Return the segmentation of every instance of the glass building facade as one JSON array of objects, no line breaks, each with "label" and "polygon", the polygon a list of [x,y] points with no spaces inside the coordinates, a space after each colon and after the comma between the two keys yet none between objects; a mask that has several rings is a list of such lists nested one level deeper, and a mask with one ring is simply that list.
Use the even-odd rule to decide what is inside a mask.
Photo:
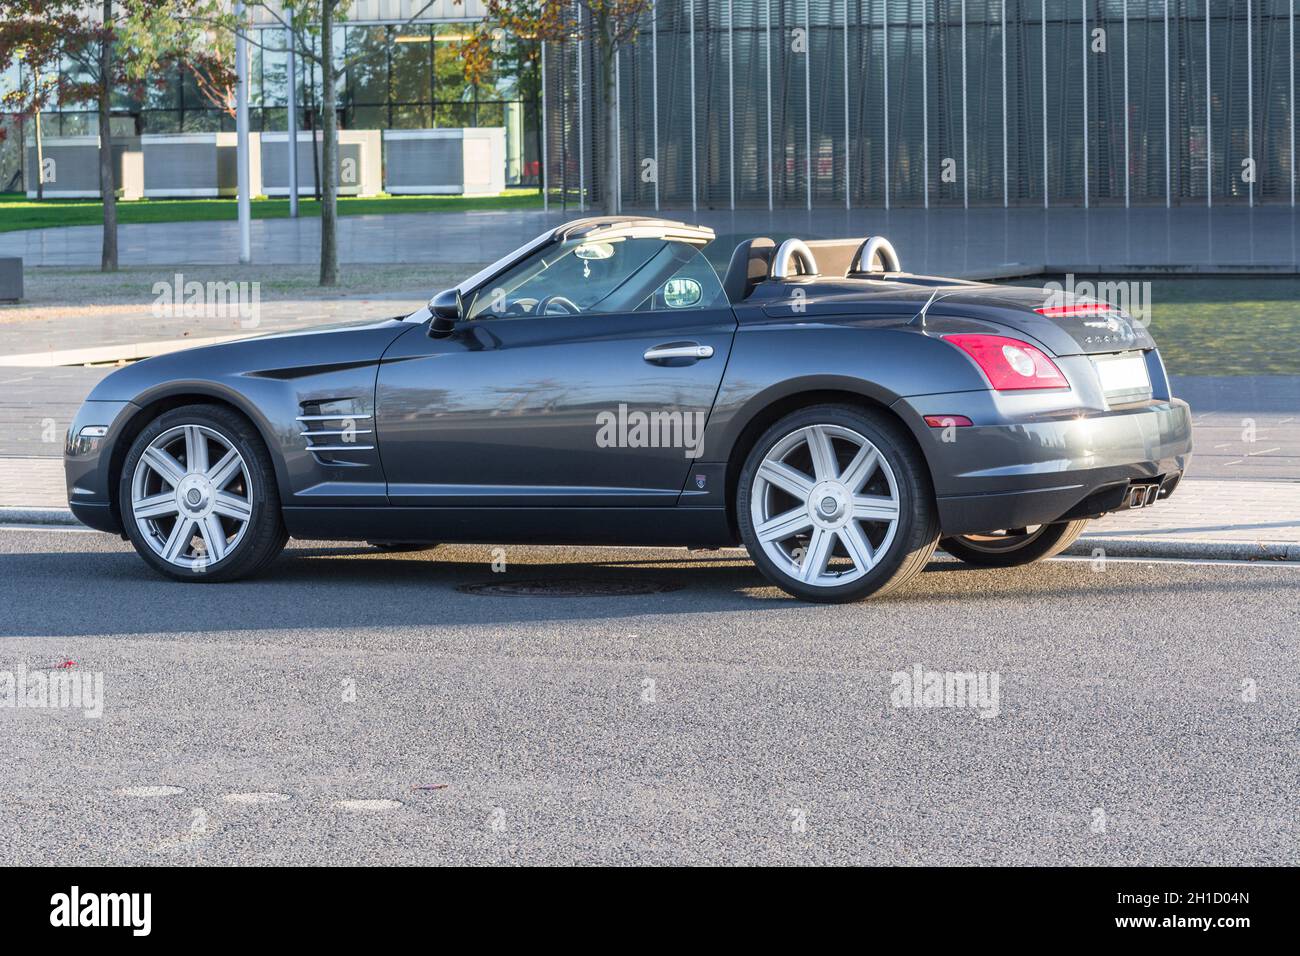
[{"label": "glass building facade", "polygon": [[[1296,0],[655,0],[636,38],[618,57],[620,189],[624,205],[702,208],[809,206],[1052,206],[1295,203]],[[599,203],[606,187],[603,95],[594,43],[577,39],[545,45],[546,178],[553,199],[568,204]]]},{"label": "glass building facade", "polygon": [[[538,83],[533,73],[503,67],[476,83],[467,82],[455,45],[466,33],[466,23],[454,21],[403,25],[349,23],[335,28],[333,46],[339,63],[349,64],[336,89],[339,128],[344,129],[404,129],[493,126],[506,127],[508,138],[519,143],[505,180],[510,184],[536,184],[539,180],[540,132]],[[113,125],[115,135],[235,130],[234,114],[205,96],[191,71],[176,66],[140,95],[122,89],[115,95]],[[290,88],[285,51],[287,32],[277,27],[262,27],[251,31],[249,88],[251,130],[286,131]],[[97,121],[92,103],[57,103],[41,117],[45,136],[94,135]],[[321,72],[317,65],[300,55],[295,60],[300,129],[320,126]],[[12,170],[0,188],[18,180]],[[14,148],[13,166],[22,160]]]}]

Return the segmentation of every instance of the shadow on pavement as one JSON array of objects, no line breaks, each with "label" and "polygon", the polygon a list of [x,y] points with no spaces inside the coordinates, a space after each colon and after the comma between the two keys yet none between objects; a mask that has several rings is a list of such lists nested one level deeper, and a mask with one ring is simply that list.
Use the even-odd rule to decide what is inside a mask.
[{"label": "shadow on pavement", "polygon": [[[1001,570],[973,569],[941,557],[897,593],[867,603],[837,607],[801,604],[769,585],[743,555],[732,552],[685,555],[681,552],[628,551],[626,558],[588,549],[563,549],[510,564],[507,573],[492,573],[488,548],[451,547],[417,554],[382,555],[366,547],[293,547],[258,579],[224,584],[180,584],[159,578],[132,552],[49,551],[0,555],[5,612],[0,622],[0,636],[181,634],[261,629],[328,630],[355,628],[449,627],[538,622],[621,620],[641,616],[743,611],[783,611],[863,623],[877,611],[889,618],[956,602],[1131,600],[1137,588],[1148,599],[1209,591],[1228,593],[1256,586],[1253,581],[1162,580],[1137,582],[1129,575],[1096,575],[1074,562]],[[607,592],[588,596],[538,594],[550,581],[568,588],[583,583]],[[464,587],[526,584],[523,594],[467,593]]]}]

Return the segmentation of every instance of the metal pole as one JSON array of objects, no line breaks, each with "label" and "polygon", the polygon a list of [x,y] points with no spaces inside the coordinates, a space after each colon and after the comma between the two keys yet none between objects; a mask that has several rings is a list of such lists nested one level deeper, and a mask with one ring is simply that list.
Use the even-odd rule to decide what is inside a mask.
[{"label": "metal pole", "polygon": [[544,212],[549,212],[549,164],[547,128],[548,114],[548,108],[546,84],[546,43],[542,40],[539,44],[539,62],[541,101],[541,115],[540,119],[541,133],[541,151],[540,162],[541,184]]},{"label": "metal pole", "polygon": [[660,207],[660,203],[658,131],[658,107],[657,34],[657,4],[653,2],[651,6],[652,26],[652,142],[652,147],[654,163],[654,207],[657,212]]},{"label": "metal pole", "polygon": [[697,210],[697,179],[696,102],[695,62],[694,0],[689,0],[688,12],[689,20],[689,51],[690,87],[691,155],[691,206],[693,212]]},{"label": "metal pole", "polygon": [[295,31],[291,28],[288,33],[287,56],[288,86],[287,133],[289,212],[290,218],[297,218],[299,214],[298,179],[298,135],[296,56],[295,49],[297,40]]},{"label": "metal pole", "polygon": [[771,0],[766,0],[766,41],[765,45],[766,59],[766,92],[767,110],[768,196],[768,208],[771,212],[773,208],[772,119],[771,64]]},{"label": "metal pole", "polygon": [[728,89],[729,93],[728,108],[729,166],[730,198],[730,209],[735,210],[735,162],[734,95],[734,47],[733,38],[734,16],[734,5],[733,0],[728,0],[727,14],[728,66]]},{"label": "metal pole", "polygon": [[[38,200],[44,200],[43,138],[41,120],[41,110],[38,104],[34,112],[34,128],[37,166],[36,171],[36,195]],[[36,82],[40,83],[39,73]]]},{"label": "metal pole", "polygon": [[1083,187],[1084,209],[1089,208],[1089,146],[1088,127],[1089,123],[1088,102],[1088,59],[1089,51],[1087,21],[1087,0],[1081,0],[1082,20],[1082,61],[1083,83],[1082,89],[1083,111]]},{"label": "metal pole", "polygon": [[1002,131],[1004,198],[1004,209],[1009,206],[1009,172],[1008,133],[1006,71],[1007,64],[1006,39],[1007,26],[1006,15],[1006,0],[1002,0],[1001,7],[1001,88],[1002,110]]},{"label": "metal pole", "polygon": [[962,146],[963,208],[968,208],[968,171],[967,90],[968,83],[967,74],[966,12],[966,1],[962,0],[960,9],[961,23],[962,103]]},{"label": "metal pole", "polygon": [[576,60],[578,79],[578,174],[579,210],[585,211],[585,128],[584,84],[582,54],[582,17],[581,8],[575,0],[575,6],[577,21]]},{"label": "metal pole", "polygon": [[[1248,157],[1254,167],[1253,97],[1253,41],[1252,8],[1251,0],[1246,0],[1247,28],[1248,72],[1247,78],[1248,110]],[[1249,206],[1254,207],[1254,181],[1258,170],[1251,168],[1251,180],[1248,184],[1249,194]]]},{"label": "metal pole", "polygon": [[927,27],[928,13],[926,7],[926,0],[922,0],[921,7],[922,69],[922,105],[923,127],[923,207],[929,209],[928,175],[930,166],[929,153],[928,100],[928,50]]},{"label": "metal pole", "polygon": [[805,48],[804,52],[805,72],[805,154],[806,206],[809,211],[812,207],[812,173],[811,150],[811,122],[810,71],[811,49],[810,0],[805,0]]},{"label": "metal pole", "polygon": [[1289,36],[1290,118],[1291,196],[1291,206],[1296,206],[1296,130],[1295,91],[1296,87],[1295,72],[1296,51],[1295,46],[1295,0],[1290,1]]},{"label": "metal pole", "polygon": [[888,66],[889,60],[888,37],[888,3],[882,3],[882,35],[883,55],[882,59],[883,69],[883,167],[884,207],[887,211],[890,207],[889,170],[889,81]]},{"label": "metal pole", "polygon": [[[237,137],[237,205],[240,247],[239,262],[245,264],[251,262],[251,215],[250,194],[248,88],[248,64],[247,41],[242,27],[236,31],[236,115]],[[235,15],[242,25],[244,14],[244,3],[237,2],[234,9]]]},{"label": "metal pole", "polygon": [[615,158],[616,174],[614,182],[609,186],[614,198],[614,207],[618,212],[622,212],[622,166],[621,143],[621,65],[620,50],[616,50],[611,54],[614,62],[614,88],[612,94],[615,115],[619,121],[615,124],[615,128],[609,132],[610,148],[615,150]]},{"label": "metal pole", "polygon": [[1125,207],[1129,208],[1131,199],[1130,174],[1131,155],[1130,150],[1130,121],[1129,60],[1129,37],[1127,11],[1128,5],[1128,0],[1124,0],[1123,9],[1124,53],[1123,61],[1124,81],[1124,164],[1125,196]]},{"label": "metal pole", "polygon": [[1206,128],[1205,132],[1207,172],[1207,208],[1212,206],[1212,186],[1213,180],[1212,165],[1212,108],[1211,85],[1211,35],[1210,2],[1206,0],[1205,5],[1205,47],[1206,69]]},{"label": "metal pole", "polygon": [[849,97],[850,93],[849,74],[849,57],[848,53],[849,39],[849,15],[848,10],[849,0],[844,0],[843,41],[844,118],[845,152],[845,206],[846,210],[851,208],[851,173],[850,118]]},{"label": "metal pole", "polygon": [[1041,88],[1043,143],[1043,175],[1044,183],[1043,204],[1045,209],[1049,208],[1048,167],[1048,134],[1047,111],[1047,31],[1046,0],[1042,0],[1041,8],[1042,16],[1042,36],[1041,41],[1042,63],[1042,81]]},{"label": "metal pole", "polygon": [[1170,159],[1169,124],[1169,0],[1165,0],[1165,209],[1170,208],[1174,203],[1174,179],[1173,166]]}]

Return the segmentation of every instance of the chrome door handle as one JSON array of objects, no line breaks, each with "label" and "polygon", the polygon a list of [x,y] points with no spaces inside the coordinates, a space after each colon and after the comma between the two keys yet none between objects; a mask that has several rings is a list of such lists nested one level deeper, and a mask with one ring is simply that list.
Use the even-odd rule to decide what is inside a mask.
[{"label": "chrome door handle", "polygon": [[711,345],[688,345],[650,348],[642,355],[646,361],[651,362],[676,358],[705,359],[713,356],[714,350]]}]

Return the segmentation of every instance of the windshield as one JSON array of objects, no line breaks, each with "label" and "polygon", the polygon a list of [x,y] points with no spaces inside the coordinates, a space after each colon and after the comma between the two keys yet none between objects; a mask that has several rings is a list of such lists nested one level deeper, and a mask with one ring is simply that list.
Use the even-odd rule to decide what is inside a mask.
[{"label": "windshield", "polygon": [[618,237],[605,239],[594,237],[567,240],[547,247],[476,292],[466,315],[469,319],[550,314],[602,313],[681,308],[707,308],[717,304],[724,293],[716,273],[701,254],[699,245],[675,239]]}]

